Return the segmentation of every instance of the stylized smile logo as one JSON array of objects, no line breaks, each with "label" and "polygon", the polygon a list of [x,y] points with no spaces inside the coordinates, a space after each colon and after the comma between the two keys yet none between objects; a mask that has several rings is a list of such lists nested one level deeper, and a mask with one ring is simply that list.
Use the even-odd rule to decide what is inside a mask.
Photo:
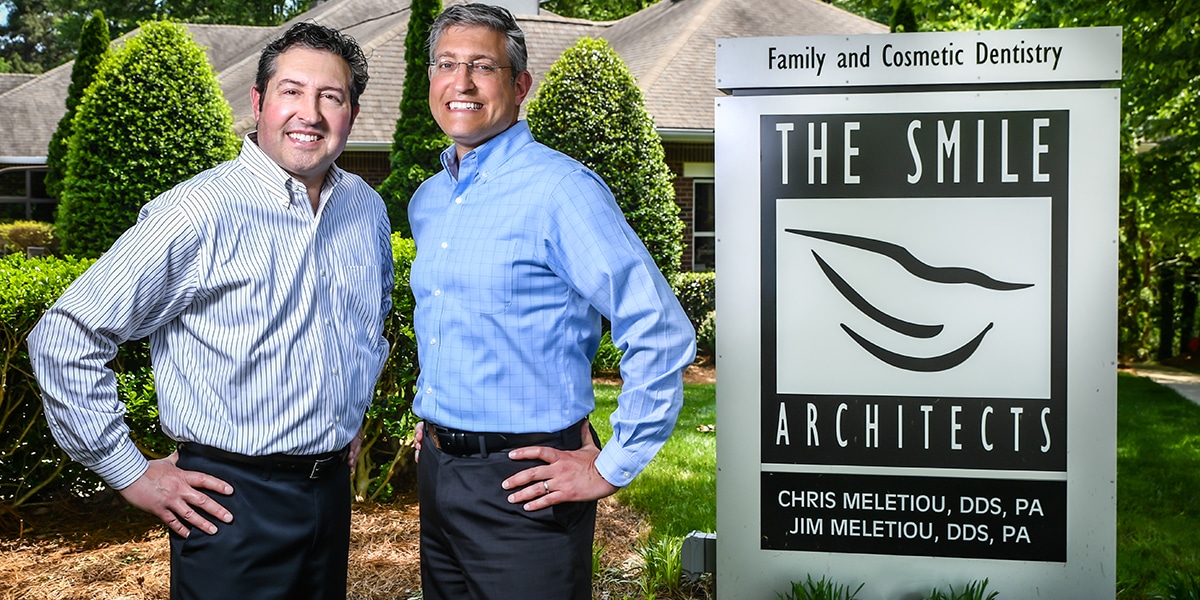
[{"label": "stylized smile logo", "polygon": [[[784,229],[789,233],[822,240],[871,252],[890,258],[915,277],[929,282],[947,284],[966,284],[997,291],[1011,291],[1032,287],[1033,284],[1002,282],[974,269],[962,267],[935,267],[922,262],[904,247],[885,241],[837,233],[795,229]],[[989,323],[971,340],[953,351],[934,357],[918,357],[905,355],[888,350],[866,339],[842,322],[840,327],[861,347],[880,360],[897,368],[918,372],[937,372],[949,370],[961,364],[974,354],[995,323]],[[925,339],[937,337],[945,327],[941,324],[922,324],[910,322],[888,314],[871,304],[813,250],[813,255],[825,275],[842,296],[861,312],[882,325],[909,337]]]}]

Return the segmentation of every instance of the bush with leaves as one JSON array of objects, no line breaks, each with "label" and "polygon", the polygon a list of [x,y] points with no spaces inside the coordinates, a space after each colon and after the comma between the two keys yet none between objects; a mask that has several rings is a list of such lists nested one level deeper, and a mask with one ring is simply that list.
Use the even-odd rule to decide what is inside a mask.
[{"label": "bush with leaves", "polygon": [[576,159],[600,175],[612,191],[629,224],[641,239],[664,274],[669,276],[679,271],[683,245],[683,225],[674,198],[672,175],[665,162],[662,142],[644,105],[643,96],[627,66],[606,41],[584,38],[563,53],[550,70],[527,109],[527,119],[534,137],[543,143]]},{"label": "bush with leaves", "polygon": [[25,252],[28,248],[35,247],[45,248],[50,254],[57,253],[58,241],[54,233],[55,229],[52,224],[33,221],[16,221],[8,224],[0,224],[0,254],[11,252]]},{"label": "bush with leaves", "polygon": [[24,341],[44,312],[79,275],[91,264],[91,260],[27,259],[20,253],[0,258],[0,511],[18,506],[40,495],[46,496],[63,489],[78,491],[95,487],[97,481],[81,466],[69,460],[54,441],[42,412],[42,405]]},{"label": "bush with leaves", "polygon": [[44,180],[48,196],[59,199],[65,170],[68,142],[73,130],[73,121],[78,105],[82,99],[86,90],[93,80],[98,67],[109,51],[109,30],[103,14],[100,10],[96,10],[88,20],[84,23],[79,42],[79,50],[71,71],[71,80],[66,99],[66,111],[59,121],[48,147],[47,164],[48,170]]},{"label": "bush with leaves", "polygon": [[419,366],[413,321],[415,300],[408,282],[416,252],[415,241],[395,232],[391,238],[395,270],[395,287],[392,295],[393,307],[384,324],[384,334],[390,345],[390,351],[376,388],[375,398],[367,413],[362,450],[353,477],[354,494],[357,498],[387,500],[397,491],[393,483],[400,480],[415,482],[410,444],[417,419],[412,412]]},{"label": "bush with leaves", "polygon": [[426,66],[428,51],[426,44],[433,20],[441,11],[441,0],[413,0],[410,7],[411,12],[405,41],[406,71],[400,106],[400,116],[396,125],[390,159],[390,174],[378,189],[387,207],[393,230],[411,236],[407,213],[408,204],[413,194],[422,182],[441,170],[439,154],[451,144],[450,139],[443,133],[430,112],[428,103],[429,83]]},{"label": "bush with leaves", "polygon": [[232,114],[205,54],[182,25],[164,22],[148,22],[125,46],[109,54],[100,64],[94,81],[79,106],[70,140],[57,223],[64,253],[88,258],[99,256],[134,222],[142,205],[176,184],[237,154],[238,142],[232,128]]}]

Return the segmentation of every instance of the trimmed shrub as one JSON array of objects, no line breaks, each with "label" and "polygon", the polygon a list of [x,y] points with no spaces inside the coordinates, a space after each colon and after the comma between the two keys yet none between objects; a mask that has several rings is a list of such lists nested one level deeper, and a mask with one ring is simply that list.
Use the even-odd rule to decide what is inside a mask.
[{"label": "trimmed shrub", "polygon": [[694,328],[698,331],[710,312],[715,311],[715,285],[716,279],[715,272],[681,272],[670,278],[671,285],[685,312]]},{"label": "trimmed shrub", "polygon": [[204,53],[181,25],[164,22],[147,22],[138,35],[102,60],[93,82],[79,106],[68,147],[67,164],[57,222],[63,253],[86,257],[98,257],[135,221],[141,205],[178,183],[237,154],[238,142],[232,128],[232,113],[221,92],[215,74]]},{"label": "trimmed shrub", "polygon": [[0,225],[0,253],[15,252],[24,253],[29,247],[42,247],[52,254],[57,252],[58,241],[54,233],[55,229],[52,224],[33,221],[16,221],[12,223]]},{"label": "trimmed shrub", "polygon": [[433,21],[441,11],[441,0],[412,0],[406,38],[406,73],[400,104],[400,116],[396,125],[390,159],[390,174],[378,189],[387,207],[393,230],[411,236],[407,212],[407,206],[413,194],[422,182],[441,170],[440,153],[450,145],[451,141],[440,129],[429,110],[429,83],[426,63],[428,55],[427,40]]},{"label": "trimmed shrub", "polygon": [[392,297],[393,307],[384,326],[384,333],[390,345],[390,352],[376,388],[375,398],[367,413],[362,451],[352,479],[355,498],[386,500],[396,491],[394,481],[416,482],[411,445],[416,418],[412,411],[419,368],[413,320],[415,300],[408,284],[412,263],[416,255],[415,241],[395,232],[391,238],[395,268],[395,286]]},{"label": "trimmed shrub", "polygon": [[664,274],[669,276],[679,271],[683,245],[683,225],[674,198],[671,173],[666,164],[661,140],[645,107],[642,94],[626,65],[606,41],[584,38],[564,52],[552,67],[528,106],[527,120],[535,138],[548,146],[575,158],[601,176],[612,191],[629,224],[641,239]]},{"label": "trimmed shrub", "polygon": [[78,53],[72,68],[71,80],[66,99],[66,111],[59,121],[48,147],[47,165],[48,169],[44,181],[48,195],[56,199],[60,197],[67,162],[68,142],[73,131],[73,121],[78,105],[84,96],[86,90],[93,80],[98,67],[109,51],[110,39],[108,25],[101,10],[96,10],[83,26],[80,36]]},{"label": "trimmed shrub", "polygon": [[91,260],[27,259],[20,253],[0,258],[0,506],[16,507],[34,498],[51,496],[63,490],[81,494],[96,488],[98,480],[80,465],[71,461],[54,441],[42,412],[42,405],[24,341],[44,312],[79,275],[91,264]]}]

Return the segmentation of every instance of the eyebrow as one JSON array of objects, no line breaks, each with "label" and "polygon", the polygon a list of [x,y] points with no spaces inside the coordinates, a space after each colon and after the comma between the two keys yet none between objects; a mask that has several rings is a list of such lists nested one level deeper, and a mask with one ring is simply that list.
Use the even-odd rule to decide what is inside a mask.
[{"label": "eyebrow", "polygon": [[[279,80],[278,81],[278,86],[290,85],[300,87],[308,87],[309,84],[305,82],[288,78],[284,78]],[[319,92],[330,91],[335,91],[341,93],[347,93],[347,88],[339,85],[334,85],[330,86],[325,86],[317,88]]]}]

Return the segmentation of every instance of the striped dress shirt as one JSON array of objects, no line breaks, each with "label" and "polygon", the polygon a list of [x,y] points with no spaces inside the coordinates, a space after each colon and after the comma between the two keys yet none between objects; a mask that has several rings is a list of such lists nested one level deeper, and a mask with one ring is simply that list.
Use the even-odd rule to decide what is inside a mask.
[{"label": "striped dress shirt", "polygon": [[148,463],[130,439],[113,372],[107,365],[124,341],[149,336],[160,418],[164,432],[174,440],[195,442],[246,455],[323,453],[345,447],[359,430],[389,348],[381,333],[391,302],[394,272],[387,215],[379,195],[358,177],[333,166],[327,176],[315,215],[303,184],[293,179],[258,148],[251,133],[244,141],[238,158],[201,173],[146,204],[132,227],[62,295],[29,336],[28,346],[52,433],[63,449],[118,490],[128,486],[144,473]]},{"label": "striped dress shirt", "polygon": [[417,302],[414,318],[421,370],[414,410],[420,417],[443,426],[475,432],[529,433],[559,431],[589,415],[595,407],[590,364],[600,341],[602,315],[611,321],[614,343],[626,352],[620,368],[625,383],[611,419],[614,434],[596,461],[597,470],[613,485],[625,486],[641,471],[670,436],[682,404],[682,371],[695,359],[695,334],[673,291],[622,214],[605,182],[580,163],[533,140],[526,122],[522,121],[457,160],[454,146],[442,153],[443,170],[423,184],[410,202],[409,217],[418,252],[409,278]]}]

